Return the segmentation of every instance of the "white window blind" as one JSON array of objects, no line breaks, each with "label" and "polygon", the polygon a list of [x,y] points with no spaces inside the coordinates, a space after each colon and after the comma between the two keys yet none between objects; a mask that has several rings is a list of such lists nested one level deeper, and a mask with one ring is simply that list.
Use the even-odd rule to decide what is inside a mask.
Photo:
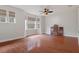
[{"label": "white window blind", "polygon": [[9,11],[9,23],[16,23],[15,16],[15,12]]},{"label": "white window blind", "polygon": [[0,9],[0,23],[6,23],[6,17],[7,13],[6,15],[6,10]]},{"label": "white window blind", "polygon": [[0,9],[0,16],[6,16],[6,10]]}]

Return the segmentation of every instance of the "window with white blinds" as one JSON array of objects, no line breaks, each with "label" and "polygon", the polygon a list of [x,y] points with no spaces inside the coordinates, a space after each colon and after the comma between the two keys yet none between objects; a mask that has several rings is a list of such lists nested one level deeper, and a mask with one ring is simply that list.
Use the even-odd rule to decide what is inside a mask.
[{"label": "window with white blinds", "polygon": [[40,18],[34,17],[28,17],[27,26],[28,29],[39,29],[40,27]]},{"label": "window with white blinds", "polygon": [[6,10],[0,9],[0,23],[6,23],[7,19],[6,18],[7,13],[6,15]]},{"label": "window with white blinds", "polygon": [[35,16],[37,17],[29,16],[27,16],[27,19],[25,25],[25,31],[26,35],[36,34],[40,34],[41,32],[41,21],[40,17]]},{"label": "window with white blinds", "polygon": [[0,9],[0,23],[16,23],[15,14],[15,12],[11,11],[3,10],[5,9]]},{"label": "window with white blinds", "polygon": [[15,12],[9,11],[9,17],[8,22],[11,23],[16,23],[15,16]]}]

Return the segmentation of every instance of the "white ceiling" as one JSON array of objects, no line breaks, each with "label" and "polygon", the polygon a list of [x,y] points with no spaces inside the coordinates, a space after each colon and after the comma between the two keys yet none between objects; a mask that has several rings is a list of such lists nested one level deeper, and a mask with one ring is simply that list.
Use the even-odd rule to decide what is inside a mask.
[{"label": "white ceiling", "polygon": [[16,7],[24,10],[25,12],[36,15],[40,15],[40,10],[41,12],[44,7],[45,9],[45,6],[41,5],[13,5],[13,7]]},{"label": "white ceiling", "polygon": [[69,8],[74,8],[79,7],[79,5],[74,5],[76,6],[72,5],[11,5],[14,7],[22,9],[26,12],[31,14],[38,15],[42,15],[40,11],[42,11],[45,7],[50,9],[54,11],[55,12],[59,11],[60,12],[65,10]]}]

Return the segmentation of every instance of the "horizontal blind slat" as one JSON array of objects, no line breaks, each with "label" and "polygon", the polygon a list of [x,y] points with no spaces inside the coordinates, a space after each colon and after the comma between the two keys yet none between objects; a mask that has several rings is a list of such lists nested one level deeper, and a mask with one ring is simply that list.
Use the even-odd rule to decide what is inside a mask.
[{"label": "horizontal blind slat", "polygon": [[6,16],[6,10],[0,9],[0,16]]},{"label": "horizontal blind slat", "polygon": [[15,12],[9,11],[9,17],[15,17]]}]

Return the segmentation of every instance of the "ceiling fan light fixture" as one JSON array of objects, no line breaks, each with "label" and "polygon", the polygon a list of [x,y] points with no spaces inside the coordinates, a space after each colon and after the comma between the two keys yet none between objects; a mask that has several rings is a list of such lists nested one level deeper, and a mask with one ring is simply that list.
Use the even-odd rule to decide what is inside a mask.
[{"label": "ceiling fan light fixture", "polygon": [[53,12],[54,11],[47,9],[49,8],[44,8],[42,12],[43,14],[47,16],[48,14]]}]

